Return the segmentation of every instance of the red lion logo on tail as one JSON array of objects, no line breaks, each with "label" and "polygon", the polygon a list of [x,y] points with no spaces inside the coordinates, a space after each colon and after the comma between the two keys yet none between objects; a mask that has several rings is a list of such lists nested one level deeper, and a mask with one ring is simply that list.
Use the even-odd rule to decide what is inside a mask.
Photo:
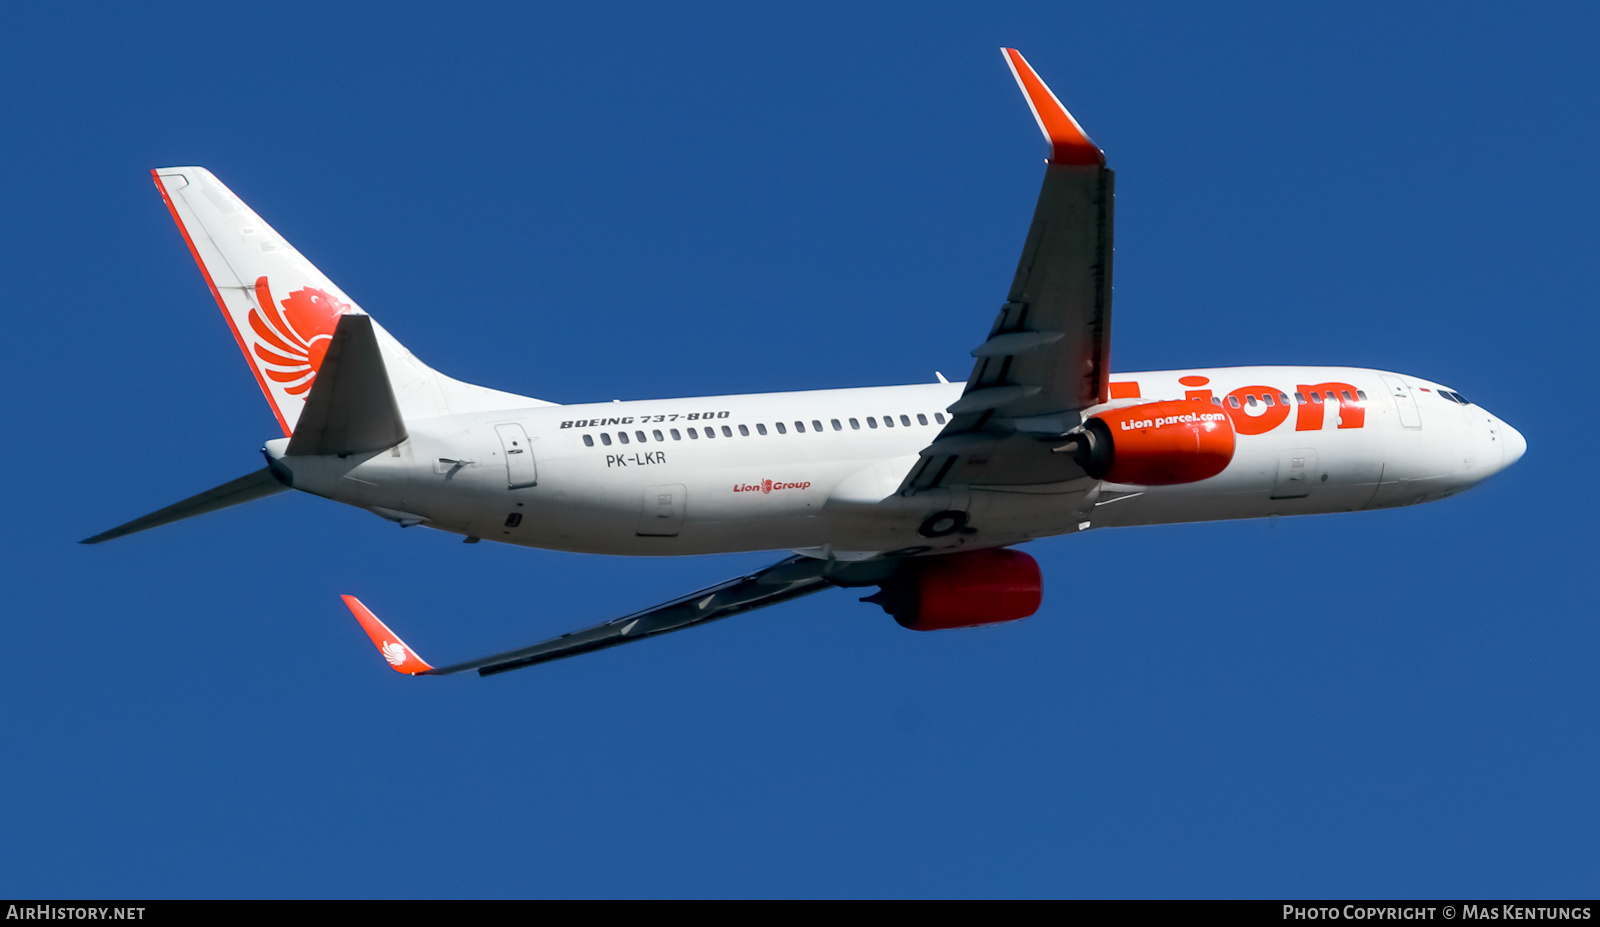
[{"label": "red lion logo on tail", "polygon": [[257,306],[250,311],[249,324],[259,340],[254,346],[254,353],[264,363],[263,374],[281,385],[289,394],[299,396],[309,390],[324,358],[340,315],[349,310],[350,306],[322,290],[308,287],[293,291],[282,303],[281,311],[269,290],[267,278],[263,276],[256,281],[255,289]]}]

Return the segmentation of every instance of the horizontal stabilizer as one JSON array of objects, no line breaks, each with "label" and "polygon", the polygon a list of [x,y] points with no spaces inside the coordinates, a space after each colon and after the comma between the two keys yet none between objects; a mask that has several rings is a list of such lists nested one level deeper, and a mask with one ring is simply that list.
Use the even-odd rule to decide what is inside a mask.
[{"label": "horizontal stabilizer", "polygon": [[86,544],[96,544],[148,529],[237,505],[288,490],[266,467],[256,472],[232,481],[80,542]]},{"label": "horizontal stabilizer", "polygon": [[364,314],[341,315],[286,450],[287,455],[342,455],[387,449],[405,440],[407,435],[370,317]]}]

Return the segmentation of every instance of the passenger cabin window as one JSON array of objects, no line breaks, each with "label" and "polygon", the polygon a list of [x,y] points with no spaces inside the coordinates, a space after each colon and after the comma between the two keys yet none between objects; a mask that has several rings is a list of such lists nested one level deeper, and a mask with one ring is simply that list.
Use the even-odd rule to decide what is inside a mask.
[{"label": "passenger cabin window", "polygon": [[946,420],[944,414],[935,412],[934,417],[937,423],[941,424],[945,424]]},{"label": "passenger cabin window", "polygon": [[775,424],[778,434],[783,435],[787,433],[785,425],[781,421]]},{"label": "passenger cabin window", "polygon": [[883,420],[885,427],[893,428],[895,424],[894,418],[891,414],[890,416],[884,416]]},{"label": "passenger cabin window", "polygon": [[1274,397],[1270,394],[1263,394],[1262,400],[1265,405],[1269,407],[1273,406],[1275,403]]},{"label": "passenger cabin window", "polygon": [[1365,394],[1364,390],[1357,389],[1357,395],[1358,399],[1363,402],[1367,401],[1367,394]]},{"label": "passenger cabin window", "polygon": [[796,420],[794,424],[797,433],[805,433],[806,429],[804,424],[802,421]]},{"label": "passenger cabin window", "polygon": [[820,420],[813,420],[812,424],[813,426],[813,430],[819,433],[824,430]]},{"label": "passenger cabin window", "polygon": [[637,441],[640,443],[647,443],[647,438],[645,433],[641,430],[635,433]]},{"label": "passenger cabin window", "polygon": [[1247,394],[1246,403],[1249,407],[1254,408],[1258,403],[1257,397],[1253,394]]},{"label": "passenger cabin window", "polygon": [[1230,407],[1236,409],[1240,409],[1241,404],[1237,396],[1229,396],[1227,402]]},{"label": "passenger cabin window", "polygon": [[765,425],[758,423],[756,427],[758,434],[764,436],[768,433]]},{"label": "passenger cabin window", "polygon": [[1323,400],[1320,393],[1314,391],[1310,393],[1310,399],[1313,404],[1321,404]]},{"label": "passenger cabin window", "polygon": [[842,425],[838,419],[831,419],[831,425],[835,431],[842,431]]},{"label": "passenger cabin window", "polygon": [[928,425],[928,421],[925,414],[919,413],[917,417],[919,424],[924,426]]},{"label": "passenger cabin window", "polygon": [[619,432],[617,436],[620,443],[625,445],[630,443],[630,439],[626,432]]},{"label": "passenger cabin window", "polygon": [[853,430],[860,430],[860,424],[858,420],[852,417],[849,420],[850,425]]},{"label": "passenger cabin window", "polygon": [[[749,436],[750,432],[747,426],[743,424],[737,426],[741,436]],[[726,433],[726,426],[724,426],[724,430]]]},{"label": "passenger cabin window", "polygon": [[673,441],[681,441],[681,434],[679,430],[675,428],[669,430]]},{"label": "passenger cabin window", "polygon": [[1300,404],[1306,404],[1307,400],[1306,396],[1301,391],[1296,391],[1294,394],[1296,402]]},{"label": "passenger cabin window", "polygon": [[1352,396],[1348,390],[1341,390],[1341,395],[1344,401],[1349,402],[1353,402]]},{"label": "passenger cabin window", "polygon": [[868,425],[870,429],[877,429],[878,427],[877,421],[874,417],[870,416],[866,420]]},{"label": "passenger cabin window", "polygon": [[661,430],[657,429],[652,430],[652,435],[657,442],[663,442],[665,439]]},{"label": "passenger cabin window", "polygon": [[1284,406],[1290,406],[1290,400],[1287,394],[1280,393],[1278,397],[1280,402]]},{"label": "passenger cabin window", "polygon": [[582,436],[585,446],[590,447],[594,447],[594,441],[591,435],[587,434]]},{"label": "passenger cabin window", "polygon": [[609,433],[601,433],[600,437],[601,441],[604,446],[612,446],[612,440]]},{"label": "passenger cabin window", "polygon": [[723,436],[728,437],[732,437],[732,431],[730,427],[726,425],[722,425],[721,429]]}]

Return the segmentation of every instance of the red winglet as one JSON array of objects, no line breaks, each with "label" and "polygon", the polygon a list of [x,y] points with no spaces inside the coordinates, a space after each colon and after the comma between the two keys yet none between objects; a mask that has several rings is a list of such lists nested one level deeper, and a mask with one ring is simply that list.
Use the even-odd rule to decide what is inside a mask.
[{"label": "red winglet", "polygon": [[1003,53],[1016,81],[1023,92],[1041,130],[1052,146],[1050,163],[1066,165],[1105,165],[1105,155],[1089,138],[1082,128],[1017,50],[1003,47]]},{"label": "red winglet", "polygon": [[364,605],[352,595],[341,595],[344,602],[391,666],[398,672],[415,675],[434,669],[423,660]]}]

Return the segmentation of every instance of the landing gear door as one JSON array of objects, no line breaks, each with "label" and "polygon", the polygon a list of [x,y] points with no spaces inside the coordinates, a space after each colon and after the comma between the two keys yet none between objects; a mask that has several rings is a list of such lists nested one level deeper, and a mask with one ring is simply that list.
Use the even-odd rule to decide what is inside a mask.
[{"label": "landing gear door", "polygon": [[668,537],[677,535],[683,520],[686,502],[686,487],[680,483],[645,487],[640,518],[636,533],[640,536],[655,536]]},{"label": "landing gear door", "polygon": [[1382,375],[1382,379],[1385,383],[1398,411],[1402,425],[1409,429],[1420,429],[1422,425],[1419,412],[1414,395],[1405,382],[1397,376]]},{"label": "landing gear door", "polygon": [[1317,467],[1317,452],[1314,448],[1287,449],[1280,453],[1277,474],[1271,497],[1275,499],[1297,498],[1308,496],[1312,491],[1316,479]]},{"label": "landing gear door", "polygon": [[508,478],[508,487],[513,489],[537,485],[537,469],[531,445],[523,428],[518,424],[502,424],[494,426],[501,442],[506,463]]}]

